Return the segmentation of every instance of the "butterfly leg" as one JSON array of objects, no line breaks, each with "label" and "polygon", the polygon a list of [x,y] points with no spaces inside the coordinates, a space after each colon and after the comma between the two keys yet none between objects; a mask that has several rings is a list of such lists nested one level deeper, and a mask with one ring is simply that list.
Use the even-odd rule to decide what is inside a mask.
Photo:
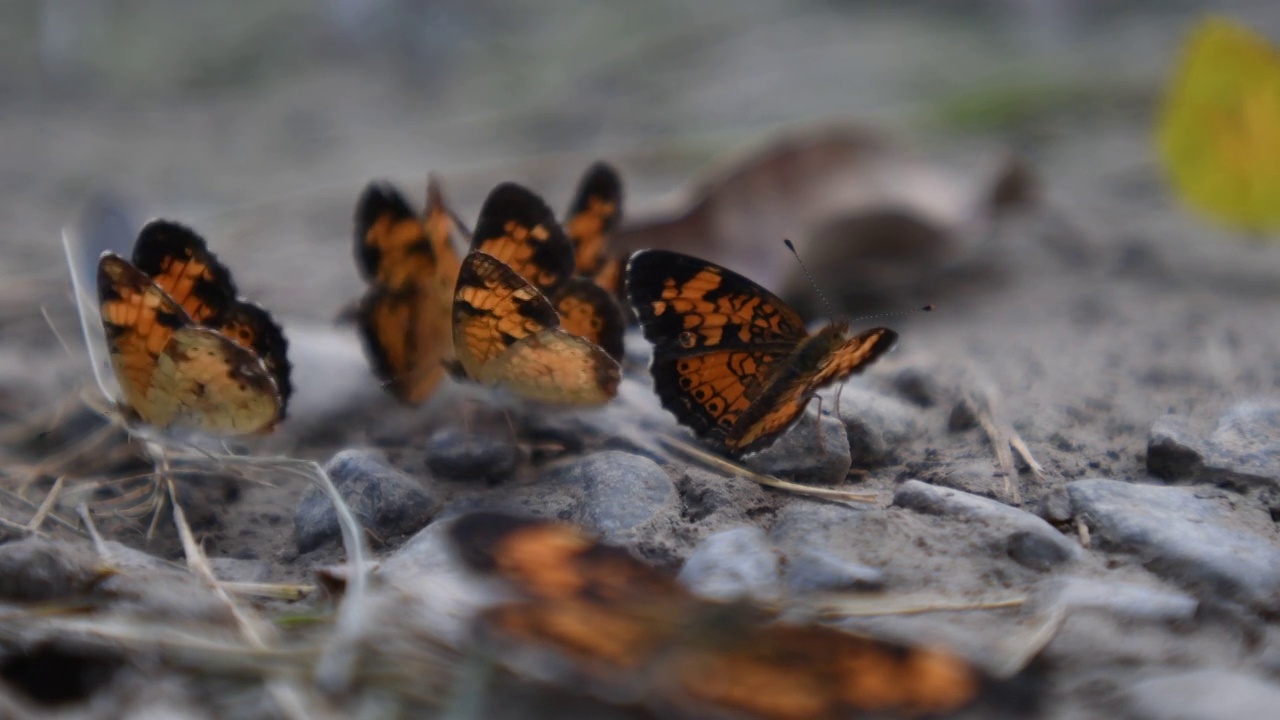
[{"label": "butterfly leg", "polygon": [[818,405],[817,410],[817,421],[816,425],[819,449],[824,458],[827,454],[827,450],[825,446],[825,440],[821,422],[822,418],[822,406],[823,400],[822,396],[817,396]]}]

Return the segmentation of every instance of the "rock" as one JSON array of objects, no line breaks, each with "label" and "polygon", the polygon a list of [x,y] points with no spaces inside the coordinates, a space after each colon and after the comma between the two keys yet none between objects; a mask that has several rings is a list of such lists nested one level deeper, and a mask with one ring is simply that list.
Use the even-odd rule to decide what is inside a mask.
[{"label": "rock", "polygon": [[[438,508],[438,501],[424,490],[417,482],[363,450],[344,450],[333,457],[325,468],[338,491],[360,523],[376,538],[384,539],[413,532],[427,524]],[[303,495],[295,512],[295,540],[299,554],[309,552],[329,541],[340,539],[340,532],[335,511],[327,496],[317,487],[311,485]]]},{"label": "rock", "polygon": [[1076,555],[1067,548],[1076,547],[1072,544],[1060,542],[1043,533],[1024,530],[1019,530],[1009,536],[1008,555],[1021,565],[1044,573],[1057,566],[1075,559]]},{"label": "rock", "polygon": [[425,443],[426,465],[434,476],[447,479],[495,483],[509,478],[514,474],[519,458],[517,447],[507,439],[469,433],[457,428],[446,428],[432,434]]},{"label": "rock", "polygon": [[1187,594],[1155,588],[1132,582],[1067,576],[1053,580],[1046,586],[1046,593],[1069,610],[1096,610],[1108,612],[1124,618],[1158,621],[1191,620],[1195,615],[1200,602]]},{"label": "rock", "polygon": [[1194,434],[1184,418],[1172,416],[1164,416],[1155,421],[1149,433],[1147,455],[1147,468],[1151,474],[1161,478],[1172,479],[1194,477],[1203,469],[1206,448],[1202,440]]},{"label": "rock", "polygon": [[766,602],[776,600],[780,593],[779,559],[766,538],[764,531],[756,526],[743,526],[723,530],[705,538],[687,559],[679,575],[679,580],[695,594],[711,600],[730,601],[750,598]]},{"label": "rock", "polygon": [[1255,718],[1274,717],[1280,702],[1280,685],[1258,676],[1224,668],[1205,668],[1184,671],[1138,681],[1126,689],[1125,696],[1131,706],[1133,717],[1155,720],[1235,720],[1239,718]]},{"label": "rock", "polygon": [[1033,569],[1042,571],[1083,557],[1083,550],[1076,544],[1039,517],[996,501],[947,488],[938,487],[916,480],[909,480],[900,487],[894,496],[893,505],[925,514],[956,517],[967,521],[985,523],[995,531],[997,539],[1005,545],[1005,551],[1017,562]]},{"label": "rock", "polygon": [[882,590],[885,583],[884,573],[880,569],[861,564],[849,562],[821,548],[806,548],[787,558],[784,582],[789,594],[796,596],[810,593],[849,590]]},{"label": "rock", "polygon": [[1086,520],[1096,544],[1103,548],[1138,554],[1149,570],[1204,596],[1243,603],[1252,607],[1272,611],[1280,607],[1280,549],[1270,517],[1258,511],[1256,518],[1247,517],[1244,510],[1231,511],[1212,500],[1199,497],[1195,489],[1134,484],[1104,479],[1075,480],[1067,486],[1076,516]]},{"label": "rock", "polygon": [[271,569],[268,563],[263,561],[223,557],[209,558],[209,563],[216,577],[221,581],[255,583],[265,583],[271,581]]},{"label": "rock", "polygon": [[941,397],[945,394],[937,378],[937,373],[926,367],[916,366],[906,366],[892,375],[891,380],[893,388],[904,398],[916,406],[923,408],[930,408],[939,402]]},{"label": "rock", "polygon": [[556,467],[544,473],[537,483],[549,492],[575,494],[581,498],[581,504],[569,519],[582,523],[599,534],[607,543],[624,544],[635,541],[644,528],[662,512],[676,507],[678,497],[674,485],[664,469],[651,459],[620,451],[603,451]]},{"label": "rock", "polygon": [[370,617],[396,617],[397,623],[375,623],[370,629],[371,635],[386,632],[393,634],[407,628],[459,645],[469,637],[471,618],[475,612],[497,599],[494,588],[466,567],[451,542],[448,533],[451,522],[438,521],[430,524],[381,561],[373,577],[377,582],[370,585]]},{"label": "rock", "polygon": [[846,476],[851,465],[849,440],[843,423],[833,417],[822,415],[820,422],[815,411],[804,412],[795,425],[768,447],[747,457],[743,464],[758,472],[788,479],[801,483],[830,484],[842,481]]},{"label": "rock", "polygon": [[1070,498],[1065,489],[1059,485],[1048,490],[1036,500],[1034,505],[1036,514],[1051,523],[1065,523],[1072,519],[1072,511]]},{"label": "rock", "polygon": [[1201,482],[1245,488],[1263,486],[1280,490],[1280,401],[1269,399],[1239,403],[1221,415],[1214,431],[1206,437],[1196,432],[1184,418],[1165,416],[1153,423],[1148,442],[1147,469],[1155,476],[1167,479],[1189,479]]},{"label": "rock", "polygon": [[0,545],[0,598],[22,602],[45,602],[77,596],[88,592],[96,581],[102,577],[101,564],[89,548],[69,543],[33,537]]},{"label": "rock", "polygon": [[845,425],[853,465],[860,467],[870,467],[887,464],[894,460],[900,448],[920,432],[920,414],[918,410],[905,402],[853,384],[846,384],[840,395],[840,418]]}]

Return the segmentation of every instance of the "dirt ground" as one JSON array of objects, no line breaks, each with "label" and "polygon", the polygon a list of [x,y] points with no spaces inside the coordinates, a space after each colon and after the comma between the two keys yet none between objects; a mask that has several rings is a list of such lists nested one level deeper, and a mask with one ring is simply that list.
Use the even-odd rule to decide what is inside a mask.
[{"label": "dirt ground", "polygon": [[[876,313],[935,302],[936,312],[883,319],[902,334],[897,352],[871,370],[859,387],[887,390],[907,371],[983,388],[1044,468],[1042,481],[1023,470],[1014,480],[1024,508],[1034,510],[1078,478],[1149,481],[1146,449],[1153,422],[1169,414],[1205,427],[1238,401],[1277,396],[1280,385],[1280,244],[1242,240],[1192,215],[1171,198],[1152,153],[1151,121],[1171,58],[1188,23],[1205,9],[1231,10],[1274,38],[1280,37],[1280,12],[1269,2],[1111,4],[1088,2],[853,3],[848,2],[647,3],[623,10],[582,3],[461,3],[356,2],[197,5],[118,1],[104,4],[18,4],[0,11],[14,39],[0,79],[0,177],[4,259],[0,266],[0,411],[19,429],[36,420],[58,429],[47,435],[7,433],[0,455],[12,470],[29,466],[97,425],[72,398],[92,381],[70,296],[58,233],[92,193],[112,192],[142,216],[171,216],[199,228],[234,273],[243,293],[271,309],[290,337],[298,391],[290,422],[253,450],[324,461],[342,448],[377,446],[410,471],[428,432],[457,423],[449,396],[414,411],[384,396],[369,373],[353,329],[334,320],[363,290],[351,258],[351,212],[358,190],[371,178],[393,179],[417,200],[428,171],[439,174],[463,217],[473,218],[489,186],[507,179],[528,183],[561,209],[584,166],[602,156],[622,170],[632,223],[658,212],[709,163],[798,125],[852,122],[890,132],[945,182],[941,195],[974,195],[1009,149],[1021,153],[1043,190],[1041,203],[987,233],[956,233],[958,266],[981,269],[944,282],[923,269],[905,291],[882,293]],[[299,556],[291,522],[302,486],[207,483],[208,517],[191,510],[209,556],[262,562],[273,582],[311,582],[315,569],[343,557],[337,546]],[[948,407],[929,410],[919,437],[897,450],[895,461],[849,477],[848,487],[874,493],[883,508],[904,480],[917,479],[1009,501],[990,446],[979,433],[947,434]],[[1102,711],[1120,681],[1101,677],[1079,658],[1106,629],[1092,626],[1071,636],[1051,670],[1044,717],[1087,717]],[[982,594],[967,559],[915,548],[894,564],[896,573],[921,573],[902,587]],[[794,260],[779,246],[760,243],[729,250],[691,246],[776,288],[794,287]],[[103,521],[110,537],[176,561],[183,555],[175,536],[145,541],[145,524]],[[713,514],[694,534],[654,542],[645,552],[674,564],[734,516]],[[857,256],[813,263],[818,287],[841,289],[860,280]],[[119,476],[145,467],[104,451],[75,466],[86,476]],[[1132,633],[1136,656],[1150,661],[1178,633],[1143,628]],[[1280,493],[1252,492],[1234,500],[1258,512],[1280,519]],[[1214,657],[1229,643],[1199,628],[1179,638]],[[760,491],[758,523],[770,528],[787,502]],[[890,512],[895,531],[931,533]],[[1,502],[6,519],[25,524],[23,509]],[[446,501],[486,492],[453,486]],[[41,477],[27,495],[37,500],[53,478]],[[807,256],[805,225],[788,226]],[[1107,562],[1126,578],[1140,573],[1111,557]],[[1026,584],[1017,576],[994,583],[1008,589]]]}]

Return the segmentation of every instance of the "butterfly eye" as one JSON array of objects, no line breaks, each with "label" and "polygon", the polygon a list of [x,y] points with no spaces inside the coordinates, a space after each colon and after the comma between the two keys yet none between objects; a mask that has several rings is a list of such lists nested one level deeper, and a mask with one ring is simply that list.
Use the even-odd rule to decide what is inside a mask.
[{"label": "butterfly eye", "polygon": [[697,341],[696,336],[693,332],[684,331],[679,336],[678,341],[681,346],[682,347],[687,349],[695,347]]}]

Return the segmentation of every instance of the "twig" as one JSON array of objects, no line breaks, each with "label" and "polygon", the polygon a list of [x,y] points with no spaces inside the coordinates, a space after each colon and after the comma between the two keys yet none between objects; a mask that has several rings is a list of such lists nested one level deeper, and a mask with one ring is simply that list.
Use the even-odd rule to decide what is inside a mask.
[{"label": "twig", "polygon": [[878,502],[876,494],[855,492],[830,488],[815,487],[791,482],[756,472],[676,438],[664,435],[657,435],[660,444],[685,456],[729,475],[745,477],[761,485],[797,494],[829,499],[865,503]]},{"label": "twig", "polygon": [[38,532],[55,505],[63,487],[65,476],[59,476],[56,480],[27,526],[28,530],[33,533]]},{"label": "twig", "polygon": [[932,596],[893,596],[880,594],[868,596],[840,595],[820,595],[811,602],[816,615],[825,618],[878,616],[891,615],[911,615],[941,612],[1005,609],[1024,605],[1028,598],[1024,595],[974,601],[962,601]]}]

